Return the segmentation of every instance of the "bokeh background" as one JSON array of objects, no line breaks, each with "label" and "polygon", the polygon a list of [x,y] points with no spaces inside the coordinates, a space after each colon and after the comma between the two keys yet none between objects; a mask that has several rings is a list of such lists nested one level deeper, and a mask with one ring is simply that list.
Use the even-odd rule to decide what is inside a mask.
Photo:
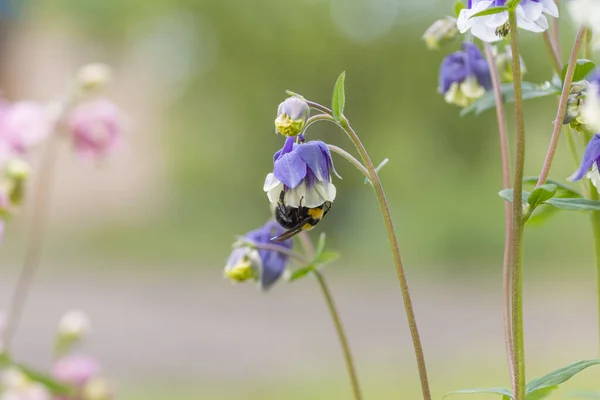
[{"label": "bokeh background", "polygon": [[[288,89],[328,105],[334,81],[343,69],[347,74],[347,114],[376,162],[387,157],[391,162],[380,172],[392,207],[422,334],[435,398],[455,388],[508,385],[502,341],[500,274],[504,232],[499,150],[494,112],[463,118],[437,94],[437,72],[443,56],[459,47],[458,41],[437,52],[428,51],[419,37],[431,22],[452,12],[452,2],[444,0],[302,0],[291,2],[267,0],[45,0],[0,2],[0,85],[6,98],[48,100],[58,97],[80,64],[101,60],[113,66],[116,79],[109,93],[133,119],[126,142],[112,158],[96,168],[83,165],[64,147],[51,204],[51,223],[42,268],[36,280],[16,343],[16,356],[40,367],[49,365],[52,336],[60,315],[71,308],[85,309],[93,320],[94,333],[84,350],[98,357],[116,383],[120,399],[344,399],[350,396],[340,352],[319,292],[310,278],[292,285],[282,282],[265,295],[250,284],[233,286],[221,276],[234,236],[255,228],[270,216],[262,184],[283,138],[272,133],[276,109]],[[419,398],[419,385],[400,295],[379,210],[371,189],[351,166],[336,157],[338,196],[332,210],[313,235],[326,231],[329,245],[344,255],[326,271],[348,329],[367,398]],[[564,213],[526,231],[526,327],[530,377],[597,354],[593,256],[587,216]],[[526,175],[538,174],[551,133],[556,102],[548,98],[526,103],[528,145]],[[23,255],[27,212],[9,228],[0,253],[0,306],[4,308]],[[541,36],[522,34],[529,81],[542,82],[552,77]],[[308,135],[352,150],[349,142],[333,125],[314,125]],[[575,169],[565,148],[560,148],[551,176],[561,181]],[[600,389],[598,371],[588,371],[563,391]],[[561,24],[565,55],[575,31],[566,17]]]}]

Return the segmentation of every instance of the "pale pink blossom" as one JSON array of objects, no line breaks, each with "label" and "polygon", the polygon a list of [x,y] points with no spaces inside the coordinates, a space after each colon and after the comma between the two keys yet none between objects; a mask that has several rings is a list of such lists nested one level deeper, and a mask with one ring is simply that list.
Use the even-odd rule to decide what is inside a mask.
[{"label": "pale pink blossom", "polygon": [[23,101],[12,103],[4,103],[0,104],[0,141],[3,142],[0,149],[0,157],[8,151],[13,154],[25,154],[32,147],[44,140],[51,133],[52,123],[45,106],[41,103],[30,101]]}]

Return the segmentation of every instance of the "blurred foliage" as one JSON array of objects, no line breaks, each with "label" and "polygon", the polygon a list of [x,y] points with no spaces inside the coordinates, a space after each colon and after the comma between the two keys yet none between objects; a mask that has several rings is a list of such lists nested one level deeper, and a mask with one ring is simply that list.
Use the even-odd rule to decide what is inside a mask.
[{"label": "blurred foliage", "polygon": [[[86,250],[135,259],[194,259],[199,264],[221,264],[227,256],[234,236],[259,226],[269,216],[268,203],[261,186],[272,165],[272,155],[284,141],[274,134],[273,123],[277,106],[285,97],[286,88],[328,105],[336,76],[345,69],[347,88],[345,113],[363,140],[375,163],[388,156],[391,161],[381,172],[408,265],[442,267],[454,271],[468,267],[496,269],[501,265],[503,242],[503,204],[497,193],[501,188],[500,161],[494,113],[489,111],[478,117],[458,117],[460,109],[447,105],[437,93],[437,72],[443,56],[459,47],[458,41],[437,52],[428,51],[419,36],[434,19],[452,13],[452,2],[442,1],[387,2],[396,5],[393,23],[383,35],[364,41],[347,34],[352,21],[340,27],[338,14],[329,0],[306,0],[297,2],[212,0],[54,0],[29,8],[36,18],[52,19],[97,42],[105,42],[116,56],[132,50],[126,46],[132,37],[166,17],[192,24],[192,54],[179,53],[197,65],[182,91],[170,103],[165,122],[164,143],[169,156],[169,188],[172,201],[157,225],[129,227],[114,224],[86,235]],[[376,199],[360,175],[342,160],[336,158],[337,167],[344,179],[338,182],[338,196],[331,212],[316,230],[328,231],[329,244],[344,255],[339,263],[376,266],[392,262]],[[561,214],[542,227],[527,230],[527,258],[556,266],[574,259],[579,262],[591,261],[590,236],[585,215]],[[550,136],[556,103],[552,97],[526,102],[528,158],[526,174],[538,175]],[[541,36],[524,33],[524,58],[528,68],[527,81],[540,82],[551,79],[551,68]],[[308,138],[325,140],[352,150],[349,141],[333,126],[322,124],[311,127]],[[560,181],[573,169],[566,151],[561,148],[551,175]],[[166,71],[177,59],[162,59]],[[571,41],[572,32],[563,28],[566,43]]]}]

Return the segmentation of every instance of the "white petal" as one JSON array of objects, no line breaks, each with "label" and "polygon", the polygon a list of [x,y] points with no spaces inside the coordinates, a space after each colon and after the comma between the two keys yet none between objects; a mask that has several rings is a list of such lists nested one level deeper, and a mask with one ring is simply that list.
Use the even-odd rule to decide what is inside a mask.
[{"label": "white petal", "polygon": [[544,11],[547,14],[553,17],[558,18],[559,16],[559,12],[556,4],[554,0],[541,0],[541,4],[543,5]]},{"label": "white petal", "polygon": [[600,131],[600,99],[598,95],[598,85],[592,84],[589,88],[585,101],[581,109],[581,116],[585,124],[589,126],[592,130],[596,132]]},{"label": "white petal", "polygon": [[538,19],[542,14],[544,8],[542,4],[536,2],[530,1],[523,4],[519,4],[517,7],[517,16],[523,18],[528,22],[532,22]]},{"label": "white petal", "polygon": [[473,22],[470,18],[471,15],[473,15],[473,10],[467,9],[462,9],[459,14],[457,21],[457,27],[460,33],[464,33],[471,28],[472,22]]},{"label": "white petal", "polygon": [[336,196],[336,188],[334,184],[330,182],[323,181],[315,184],[315,188],[320,194],[324,200],[329,201],[334,201]]},{"label": "white petal", "polygon": [[265,192],[270,190],[282,183],[275,177],[274,173],[269,173],[266,177],[263,189]]},{"label": "white petal", "polygon": [[302,201],[302,205],[306,207],[311,208],[317,207],[323,204],[326,200],[318,189],[321,183],[315,183],[314,187],[310,190],[307,190],[304,200]]},{"label": "white petal", "polygon": [[586,176],[592,183],[596,188],[598,190],[600,190],[600,174],[596,163],[595,162],[592,166],[592,170],[588,172]]},{"label": "white petal", "polygon": [[281,184],[271,189],[267,192],[267,194],[269,201],[273,204],[277,204],[279,201],[281,192],[283,191],[283,184]]},{"label": "white petal", "polygon": [[474,23],[471,29],[471,33],[476,37],[485,42],[493,42],[498,41],[503,39],[495,33],[497,28],[498,27],[488,26],[484,23]]},{"label": "white petal", "polygon": [[303,182],[295,188],[287,190],[284,199],[284,203],[288,206],[296,208],[300,207],[301,203],[304,207],[304,197],[306,197],[306,186],[305,182]]}]

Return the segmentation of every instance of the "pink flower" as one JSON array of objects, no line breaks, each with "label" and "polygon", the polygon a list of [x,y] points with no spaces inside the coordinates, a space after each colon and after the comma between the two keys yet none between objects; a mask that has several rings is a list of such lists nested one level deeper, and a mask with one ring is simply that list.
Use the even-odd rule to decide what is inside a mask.
[{"label": "pink flower", "polygon": [[108,155],[115,147],[118,143],[121,137],[123,130],[123,116],[119,108],[113,103],[105,99],[99,99],[83,103],[75,108],[68,117],[67,123],[72,135],[76,152],[84,158],[90,158],[94,159]]},{"label": "pink flower", "polygon": [[24,154],[33,146],[40,142],[50,134],[51,128],[51,121],[48,115],[47,110],[43,104],[31,101],[23,101],[12,103],[0,103],[0,139],[3,143],[2,147],[6,147],[1,151],[4,153],[8,150],[14,154]]},{"label": "pink flower", "polygon": [[65,383],[81,388],[90,380],[100,375],[102,371],[100,364],[96,360],[91,357],[83,355],[71,355],[62,358],[55,363],[52,369],[52,375],[57,379]]}]

